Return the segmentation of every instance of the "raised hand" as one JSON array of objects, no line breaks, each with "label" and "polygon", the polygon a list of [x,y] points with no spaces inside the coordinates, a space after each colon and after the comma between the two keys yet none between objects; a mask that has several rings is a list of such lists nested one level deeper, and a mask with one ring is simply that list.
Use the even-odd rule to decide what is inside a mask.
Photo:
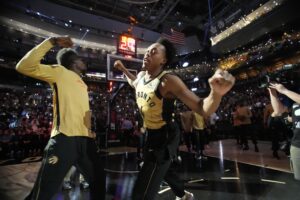
[{"label": "raised hand", "polygon": [[272,88],[268,87],[270,88],[267,88],[270,94],[271,95],[272,95],[276,96],[277,94],[277,93],[276,89]]},{"label": "raised hand", "polygon": [[270,88],[276,90],[278,92],[283,94],[286,90],[287,92],[287,90],[282,84],[278,83],[270,83],[269,89]]},{"label": "raised hand", "polygon": [[209,80],[210,87],[213,92],[221,96],[224,96],[233,86],[235,82],[235,78],[227,71],[224,71],[220,69],[218,69],[215,73]]},{"label": "raised hand", "polygon": [[116,60],[114,63],[114,68],[115,68],[123,72],[127,69],[126,68],[120,60]]},{"label": "raised hand", "polygon": [[50,39],[50,43],[51,41],[52,45],[57,46],[64,48],[72,47],[73,46],[73,42],[69,36],[64,36],[60,37],[51,37]]}]

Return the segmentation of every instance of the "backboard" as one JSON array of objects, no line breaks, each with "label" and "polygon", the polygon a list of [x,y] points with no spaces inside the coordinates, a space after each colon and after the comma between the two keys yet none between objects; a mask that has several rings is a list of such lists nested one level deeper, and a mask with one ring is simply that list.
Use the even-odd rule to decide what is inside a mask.
[{"label": "backboard", "polygon": [[110,81],[114,81],[127,82],[126,77],[122,72],[118,70],[113,67],[115,61],[117,60],[121,60],[124,65],[129,71],[135,75],[139,72],[142,66],[142,60],[134,58],[129,58],[117,55],[109,54],[107,56],[107,80]]}]

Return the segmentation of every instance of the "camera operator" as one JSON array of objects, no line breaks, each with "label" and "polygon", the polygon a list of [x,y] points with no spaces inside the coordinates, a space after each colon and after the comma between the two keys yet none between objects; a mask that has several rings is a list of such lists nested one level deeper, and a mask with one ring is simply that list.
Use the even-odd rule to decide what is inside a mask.
[{"label": "camera operator", "polygon": [[[272,107],[274,111],[271,116],[274,117],[282,116],[286,109],[286,108],[281,102],[278,97],[278,93],[279,93],[286,96],[291,99],[294,103],[292,107],[292,118],[291,118],[293,125],[293,137],[291,143],[290,151],[292,167],[294,174],[294,176],[296,180],[300,180],[300,94],[286,88],[286,87],[279,83],[270,83],[268,90],[269,90]],[[299,90],[299,84],[297,87],[298,87]]]}]

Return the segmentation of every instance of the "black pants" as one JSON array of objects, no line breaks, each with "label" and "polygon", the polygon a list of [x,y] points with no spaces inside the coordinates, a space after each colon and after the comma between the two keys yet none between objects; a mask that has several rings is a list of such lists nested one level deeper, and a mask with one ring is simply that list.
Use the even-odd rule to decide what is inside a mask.
[{"label": "black pants", "polygon": [[280,141],[283,141],[288,135],[288,129],[287,129],[282,117],[280,116],[278,117],[270,117],[269,122],[269,133],[271,134],[272,146],[272,150],[274,151],[278,151],[280,147]]},{"label": "black pants", "polygon": [[140,154],[143,153],[144,141],[145,135],[143,134],[139,134],[141,135],[137,135],[135,136],[136,140],[137,155],[138,156],[142,155]]},{"label": "black pants", "polygon": [[253,132],[252,128],[253,128],[251,124],[243,124],[245,125],[240,125],[240,134],[241,144],[247,147],[248,145],[248,137],[250,137],[252,141],[252,142],[256,147],[257,143],[257,139],[255,133],[256,132]]},{"label": "black pants", "polygon": [[174,152],[176,152],[179,142],[179,132],[178,128],[176,124],[171,124],[157,130],[147,130],[147,135],[145,153],[145,161],[143,167],[139,173],[133,190],[132,197],[133,200],[153,200],[157,194],[161,183],[163,179],[168,183],[175,195],[179,197],[183,197],[185,193],[184,190],[184,184],[178,177],[173,168],[170,168],[170,166],[174,157]]},{"label": "black pants", "polygon": [[234,134],[235,139],[236,137],[237,144],[242,145],[241,136],[242,135],[241,131],[241,127],[239,126],[234,126],[233,128]]},{"label": "black pants", "polygon": [[184,132],[183,135],[184,133],[183,137],[184,135],[184,140],[187,147],[188,151],[191,151],[191,146],[192,136],[192,132]]},{"label": "black pants", "polygon": [[95,200],[105,200],[105,173],[99,155],[97,155],[95,142],[92,138],[84,137],[68,137],[62,134],[58,134],[58,135],[50,139],[44,151],[44,155],[41,167],[39,171],[38,176],[33,189],[30,194],[26,199],[29,200],[49,200],[57,193],[62,182],[67,172],[68,172],[72,165],[78,166],[78,170],[82,173],[86,180],[90,185],[90,199]]},{"label": "black pants", "polygon": [[193,132],[193,136],[195,137],[193,137],[196,143],[196,150],[197,154],[203,154],[204,147],[206,143],[207,138],[206,137],[205,130],[198,130],[194,129]]},{"label": "black pants", "polygon": [[132,129],[124,129],[123,134],[123,141],[125,146],[130,146],[131,140],[131,135],[133,131]]}]

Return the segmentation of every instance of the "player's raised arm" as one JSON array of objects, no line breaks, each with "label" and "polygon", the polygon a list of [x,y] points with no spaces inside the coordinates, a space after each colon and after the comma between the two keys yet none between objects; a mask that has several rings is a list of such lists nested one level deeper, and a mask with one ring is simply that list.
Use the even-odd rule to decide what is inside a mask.
[{"label": "player's raised arm", "polygon": [[137,77],[128,70],[123,64],[120,60],[116,60],[114,63],[114,68],[115,68],[123,72],[126,76],[127,80],[130,85],[132,85],[132,83],[135,79],[136,80]]},{"label": "player's raised arm", "polygon": [[60,74],[61,73],[60,68],[56,68],[50,65],[47,65],[41,64],[41,60],[50,49],[55,46],[64,47],[70,47],[74,44],[73,43],[70,37],[52,37],[43,41],[42,43],[35,47],[30,51],[20,60],[16,66],[16,70],[21,73],[28,76],[45,81],[51,83],[55,82],[57,78]]},{"label": "player's raised arm", "polygon": [[168,74],[164,77],[162,85],[163,90],[167,96],[169,93],[179,99],[191,109],[204,116],[207,117],[216,111],[221,101],[221,98],[231,89],[234,84],[235,80],[233,76],[226,71],[221,70],[217,70],[215,74],[209,79],[209,83],[211,88],[211,92],[206,98],[202,99],[188,89],[181,79],[177,76]]}]

